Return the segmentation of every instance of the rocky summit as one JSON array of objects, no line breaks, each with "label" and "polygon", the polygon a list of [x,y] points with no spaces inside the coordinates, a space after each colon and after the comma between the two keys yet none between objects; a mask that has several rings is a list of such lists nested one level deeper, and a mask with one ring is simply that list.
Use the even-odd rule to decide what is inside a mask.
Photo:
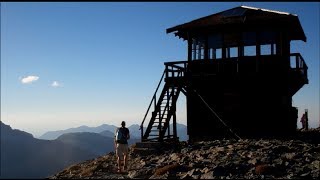
[{"label": "rocky summit", "polygon": [[309,178],[318,179],[320,174],[320,144],[297,140],[261,139],[252,139],[230,140],[225,139],[223,140],[218,140],[192,143],[182,142],[165,150],[147,154],[137,152],[134,145],[130,147],[128,170],[125,172],[117,173],[116,157],[113,152],[100,157],[71,166],[60,172],[47,178],[52,179],[69,178],[98,179],[166,179],[170,178],[181,179],[277,179],[300,179]]}]

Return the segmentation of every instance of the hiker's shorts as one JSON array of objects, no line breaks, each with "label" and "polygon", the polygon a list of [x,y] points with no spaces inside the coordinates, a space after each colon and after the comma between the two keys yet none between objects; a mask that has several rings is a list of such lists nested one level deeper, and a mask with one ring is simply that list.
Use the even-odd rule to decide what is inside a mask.
[{"label": "hiker's shorts", "polygon": [[122,158],[123,155],[127,155],[128,153],[128,144],[123,144],[117,143],[116,148],[116,155],[120,157],[121,160]]}]

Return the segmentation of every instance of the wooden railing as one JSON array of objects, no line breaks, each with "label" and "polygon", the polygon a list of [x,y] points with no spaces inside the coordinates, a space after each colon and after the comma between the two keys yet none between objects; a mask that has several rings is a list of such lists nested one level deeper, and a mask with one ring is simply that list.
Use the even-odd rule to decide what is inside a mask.
[{"label": "wooden railing", "polygon": [[165,65],[166,78],[171,77],[183,77],[185,75],[187,68],[187,63],[189,62],[185,61],[177,61],[173,62],[166,62],[164,63]]},{"label": "wooden railing", "polygon": [[[301,72],[299,73],[307,78],[307,73],[308,67],[305,62],[303,58],[300,53],[291,53],[290,56],[290,61],[291,67],[294,71]],[[293,59],[291,58],[292,56],[293,58]],[[295,62],[291,63],[293,61]]]}]

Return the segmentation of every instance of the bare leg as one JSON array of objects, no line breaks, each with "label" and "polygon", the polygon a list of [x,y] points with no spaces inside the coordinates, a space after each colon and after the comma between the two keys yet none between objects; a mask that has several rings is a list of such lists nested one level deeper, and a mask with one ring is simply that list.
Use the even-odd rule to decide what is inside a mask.
[{"label": "bare leg", "polygon": [[120,165],[121,161],[120,163],[120,157],[118,155],[117,161],[118,167],[118,171],[122,170],[120,169]]},{"label": "bare leg", "polygon": [[124,154],[124,168],[122,169],[127,170],[127,154]]}]

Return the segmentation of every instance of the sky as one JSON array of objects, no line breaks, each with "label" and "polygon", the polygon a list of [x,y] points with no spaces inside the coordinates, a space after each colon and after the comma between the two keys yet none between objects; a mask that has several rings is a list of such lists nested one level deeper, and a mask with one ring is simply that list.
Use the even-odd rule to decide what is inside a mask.
[{"label": "sky", "polygon": [[[319,111],[319,42],[320,2],[314,2],[142,2],[58,2],[13,2],[11,3],[1,3],[1,121],[15,129],[27,131],[37,137],[48,131],[59,130],[85,125],[93,127],[105,124],[120,125],[121,121],[126,121],[128,126],[141,123],[164,69],[164,62],[187,60],[187,43],[172,34],[166,34],[166,29],[198,18],[243,5],[292,13],[298,16],[307,38],[307,42],[299,41],[291,43],[291,52],[300,52],[309,67],[308,72],[309,83],[293,96],[293,105],[299,109],[298,120],[306,108],[309,112],[310,127],[318,127],[320,118]],[[185,98],[181,94],[177,108],[177,123],[186,124],[186,111]]]}]

